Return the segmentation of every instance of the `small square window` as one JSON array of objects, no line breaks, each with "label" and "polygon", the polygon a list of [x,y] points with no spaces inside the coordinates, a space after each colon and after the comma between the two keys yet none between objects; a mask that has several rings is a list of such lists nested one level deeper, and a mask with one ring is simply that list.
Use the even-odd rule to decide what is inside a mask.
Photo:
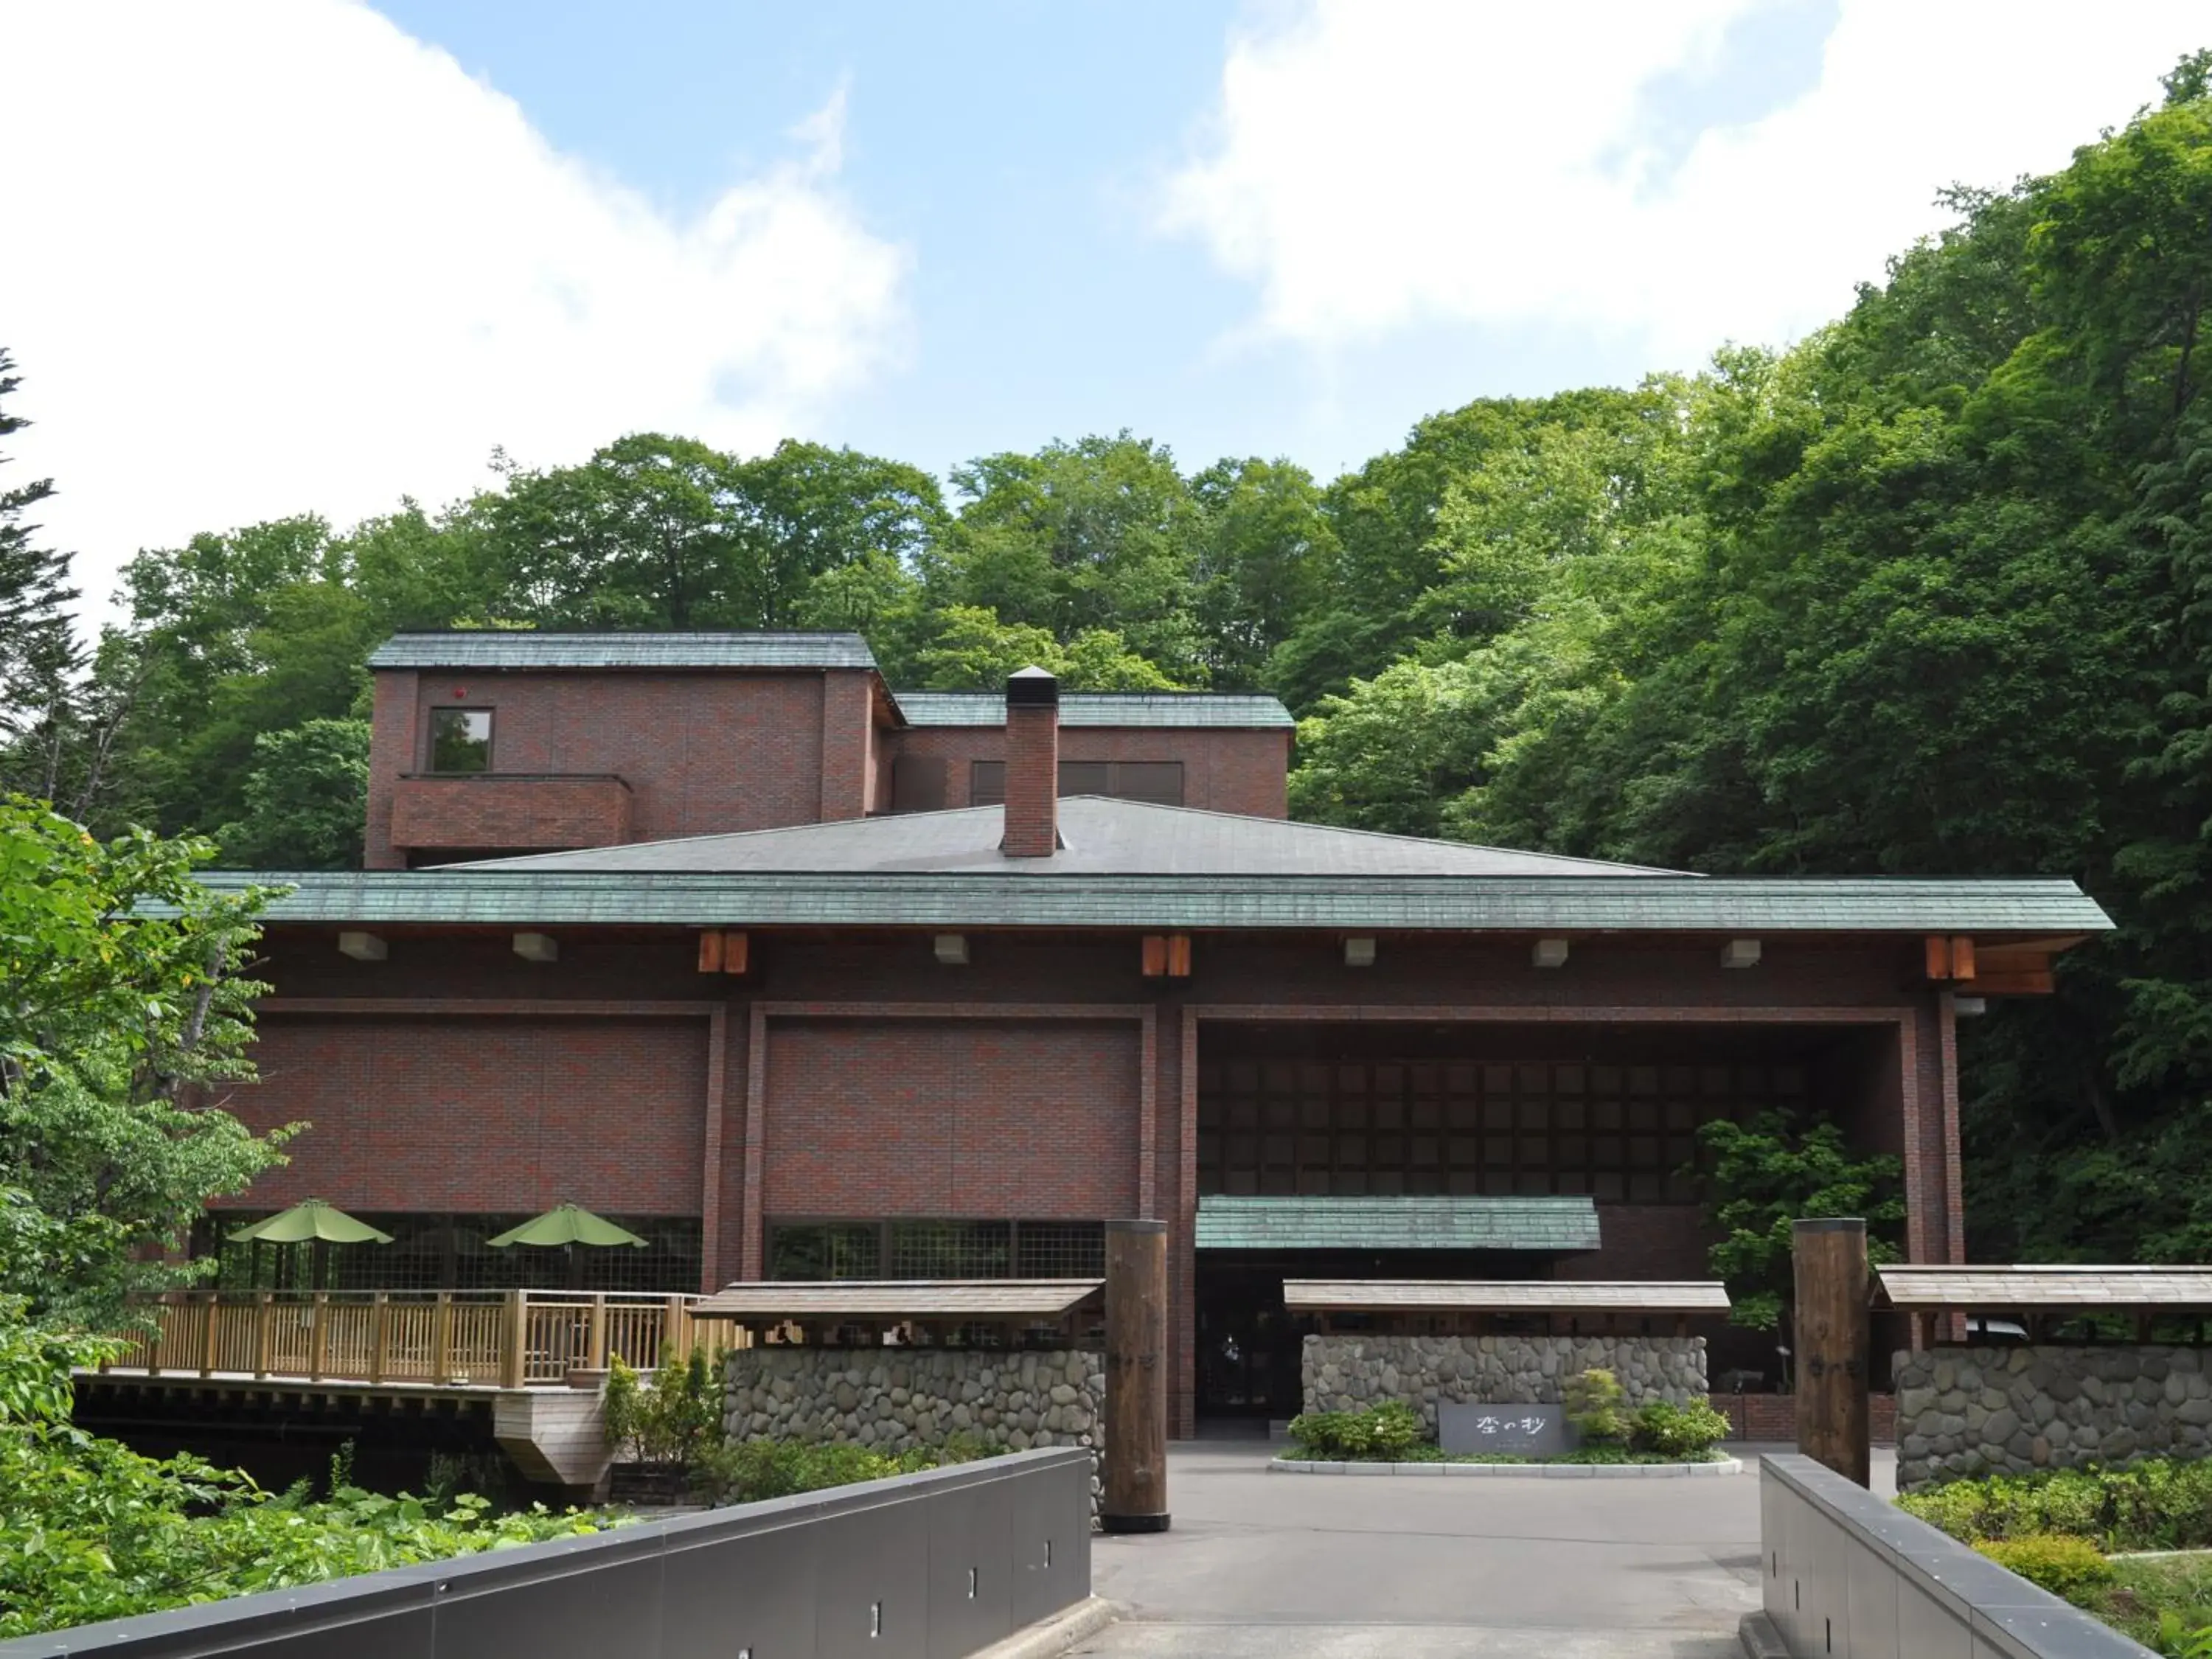
[{"label": "small square window", "polygon": [[428,770],[443,774],[472,774],[489,771],[492,737],[492,713],[489,709],[441,708],[431,711]]}]

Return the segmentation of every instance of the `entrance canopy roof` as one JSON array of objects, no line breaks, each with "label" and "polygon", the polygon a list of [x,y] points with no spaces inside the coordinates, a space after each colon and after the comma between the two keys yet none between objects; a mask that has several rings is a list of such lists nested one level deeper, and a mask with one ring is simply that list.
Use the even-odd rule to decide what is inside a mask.
[{"label": "entrance canopy roof", "polygon": [[1060,1319],[1103,1290],[1101,1279],[986,1279],[982,1280],[823,1281],[773,1281],[736,1283],[700,1300],[691,1310],[694,1318],[763,1322],[891,1320],[986,1322]]},{"label": "entrance canopy roof", "polygon": [[1905,1311],[2048,1308],[2139,1310],[2171,1308],[2212,1309],[2212,1266],[2151,1267],[2059,1265],[1999,1266],[1942,1266],[1900,1265],[1879,1267],[1875,1305]]},{"label": "entrance canopy roof", "polygon": [[1601,1242],[1595,1202],[1589,1197],[1359,1196],[1229,1196],[1212,1194],[1200,1199],[1195,1241],[1198,1249],[1255,1250],[1335,1249],[1487,1249],[1572,1251],[1596,1249]]},{"label": "entrance canopy roof", "polygon": [[1720,1282],[1474,1281],[1285,1280],[1284,1287],[1285,1307],[1291,1311],[1401,1312],[1469,1312],[1694,1314],[1725,1313],[1731,1304]]}]

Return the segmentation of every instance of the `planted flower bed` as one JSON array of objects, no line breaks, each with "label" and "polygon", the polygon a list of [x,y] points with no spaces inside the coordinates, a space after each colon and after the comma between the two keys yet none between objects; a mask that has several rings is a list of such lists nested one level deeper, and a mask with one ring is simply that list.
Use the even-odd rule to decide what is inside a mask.
[{"label": "planted flower bed", "polygon": [[1506,1453],[1449,1454],[1427,1438],[1420,1415],[1403,1402],[1389,1401],[1361,1412],[1306,1413],[1288,1425],[1292,1445],[1279,1455],[1285,1462],[1559,1466],[1698,1464],[1724,1461],[1715,1449],[1729,1432],[1728,1419],[1700,1401],[1680,1406],[1654,1401],[1631,1413],[1623,1406],[1621,1386],[1609,1372],[1593,1370],[1569,1381],[1563,1390],[1568,1419],[1581,1443],[1548,1458]]},{"label": "planted flower bed", "polygon": [[1899,1499],[1900,1507],[2159,1652],[2179,1659],[2212,1659],[2212,1461],[2148,1460],[2118,1469],[2086,1469],[1956,1481]]}]

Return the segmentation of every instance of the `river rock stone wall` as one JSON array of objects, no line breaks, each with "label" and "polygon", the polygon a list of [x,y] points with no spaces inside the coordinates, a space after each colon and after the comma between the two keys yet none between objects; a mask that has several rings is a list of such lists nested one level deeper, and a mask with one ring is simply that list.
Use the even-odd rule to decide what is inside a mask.
[{"label": "river rock stone wall", "polygon": [[1437,1403],[1542,1403],[1559,1401],[1561,1381],[1592,1368],[1609,1369],[1622,1382],[1631,1408],[1657,1398],[1679,1406],[1707,1396],[1706,1344],[1702,1337],[1315,1335],[1304,1338],[1302,1361],[1303,1395],[1308,1411],[1362,1410],[1395,1398],[1418,1408],[1431,1436],[1437,1431]]},{"label": "river rock stone wall", "polygon": [[1905,1492],[1950,1479],[2096,1463],[2113,1466],[2148,1455],[2202,1456],[2212,1451],[2212,1368],[2206,1350],[2169,1346],[2023,1346],[1944,1347],[1895,1356],[1899,1489]]},{"label": "river rock stone wall", "polygon": [[1103,1364],[1101,1352],[1080,1350],[1007,1351],[908,1347],[842,1348],[765,1345],[730,1352],[725,1373],[725,1430],[732,1440],[769,1438],[856,1443],[887,1452],[941,1445],[955,1437],[969,1437],[1014,1450],[1079,1445],[1094,1452],[1093,1508],[1100,1493],[1094,1461],[1103,1434]]}]

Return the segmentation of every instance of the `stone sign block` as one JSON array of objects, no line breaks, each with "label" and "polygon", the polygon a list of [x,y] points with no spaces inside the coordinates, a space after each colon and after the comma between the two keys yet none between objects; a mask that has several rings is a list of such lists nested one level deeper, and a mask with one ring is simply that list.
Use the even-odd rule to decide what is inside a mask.
[{"label": "stone sign block", "polygon": [[1573,1439],[1560,1402],[1468,1404],[1437,1402],[1439,1446],[1449,1455],[1492,1454],[1540,1457],[1559,1455],[1572,1449]]}]

